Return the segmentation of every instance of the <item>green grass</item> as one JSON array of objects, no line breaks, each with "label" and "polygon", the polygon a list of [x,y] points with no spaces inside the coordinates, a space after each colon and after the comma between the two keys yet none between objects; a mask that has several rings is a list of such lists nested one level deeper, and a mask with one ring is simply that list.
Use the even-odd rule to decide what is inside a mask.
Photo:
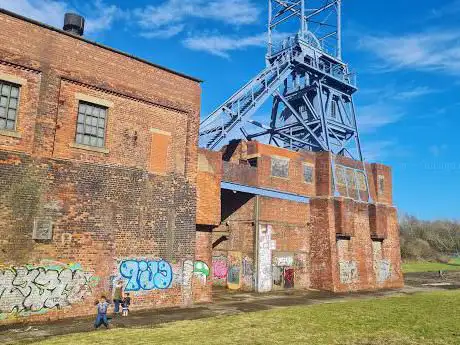
[{"label": "green grass", "polygon": [[329,345],[333,344],[348,345],[441,345],[460,344],[460,291],[437,292],[363,300],[357,300],[307,306],[291,307],[258,312],[190,321],[182,321],[163,325],[157,328],[140,328],[104,330],[51,338],[38,344],[44,345],[73,344],[83,345],[96,344],[115,344],[119,345],[158,344],[164,345],[181,344],[237,345],[256,344],[264,345],[289,344]]},{"label": "green grass", "polygon": [[402,264],[402,268],[404,273],[420,272],[429,272],[442,270],[447,271],[460,271],[460,258],[452,259],[448,264],[443,263],[433,262],[410,262]]}]

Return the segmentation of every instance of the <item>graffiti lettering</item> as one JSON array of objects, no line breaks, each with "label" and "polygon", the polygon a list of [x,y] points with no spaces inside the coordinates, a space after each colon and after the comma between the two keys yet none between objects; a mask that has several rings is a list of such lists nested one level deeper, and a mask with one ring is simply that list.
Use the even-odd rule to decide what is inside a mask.
[{"label": "graffiti lettering", "polygon": [[195,261],[194,266],[193,272],[195,276],[199,278],[199,279],[202,284],[206,284],[207,277],[209,276],[210,271],[208,266],[205,262],[201,261]]},{"label": "graffiti lettering", "polygon": [[376,262],[376,268],[375,266],[376,272],[376,278],[378,282],[383,282],[391,278],[391,265],[389,261],[387,260],[380,260]]},{"label": "graffiti lettering", "polygon": [[342,261],[339,263],[340,271],[340,277],[341,283],[346,284],[348,284],[358,280],[358,271],[357,267],[356,262],[352,261]]},{"label": "graffiti lettering", "polygon": [[53,308],[60,308],[65,307],[82,300],[91,293],[91,288],[97,284],[98,280],[89,273],[82,271],[79,265],[65,265],[60,263],[50,266],[41,266],[37,267],[31,266],[9,268],[5,270],[0,270],[0,314],[3,313],[43,312]]},{"label": "graffiti lettering", "polygon": [[124,291],[154,290],[152,289],[165,289],[170,287],[173,277],[171,265],[167,262],[163,260],[154,261],[136,260],[126,260],[121,262],[119,269],[120,275],[128,280]]},{"label": "graffiti lettering", "polygon": [[216,281],[226,280],[227,276],[227,261],[225,256],[221,255],[219,256],[214,256],[213,259],[212,263],[213,269],[213,280]]}]

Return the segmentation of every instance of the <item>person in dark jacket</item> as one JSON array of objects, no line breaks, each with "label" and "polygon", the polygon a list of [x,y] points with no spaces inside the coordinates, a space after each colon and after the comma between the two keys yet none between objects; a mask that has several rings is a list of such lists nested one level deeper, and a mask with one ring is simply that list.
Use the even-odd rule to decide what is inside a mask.
[{"label": "person in dark jacket", "polygon": [[119,309],[121,302],[122,304],[123,296],[123,280],[119,279],[117,282],[114,289],[113,299],[114,305],[114,313],[116,314],[120,313],[120,309]]}]

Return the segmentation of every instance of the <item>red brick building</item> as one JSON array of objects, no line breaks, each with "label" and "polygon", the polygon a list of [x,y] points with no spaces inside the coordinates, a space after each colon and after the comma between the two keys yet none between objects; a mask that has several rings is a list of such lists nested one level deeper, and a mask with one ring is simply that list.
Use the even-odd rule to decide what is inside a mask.
[{"label": "red brick building", "polygon": [[[198,193],[198,223],[206,223],[214,227],[207,237],[212,249],[212,264],[213,284],[234,289],[264,291],[287,288],[311,288],[337,292],[402,287],[403,281],[400,264],[399,232],[396,210],[392,203],[391,168],[378,164],[367,164],[366,169],[368,177],[371,200],[368,199],[367,186],[359,177],[351,179],[348,175],[359,163],[342,157],[331,157],[330,153],[295,152],[255,142],[240,141],[226,146],[222,151],[222,159],[214,152],[199,150]],[[283,161],[286,168],[282,177],[275,168],[278,161]],[[340,191],[341,197],[334,196],[333,183],[334,177]],[[334,170],[330,164],[335,161]],[[222,190],[216,188],[221,183]]]},{"label": "red brick building", "polygon": [[[211,301],[212,285],[223,285],[233,289],[265,291],[280,288],[314,288],[335,291],[397,287],[402,285],[396,212],[392,204],[390,168],[380,165],[368,165],[369,189],[373,202],[362,199],[368,190],[336,180],[346,198],[333,196],[332,182],[336,173],[347,183],[347,168],[357,163],[345,160],[332,169],[329,153],[298,153],[253,142],[240,142],[225,147],[221,153],[197,149],[200,112],[200,84],[198,80],[65,32],[0,10],[0,60],[0,323],[5,323],[74,317],[94,313],[93,301],[102,294],[111,296],[114,283],[121,279],[133,298],[133,309],[179,306]],[[228,185],[244,187],[242,191],[231,190]]]}]

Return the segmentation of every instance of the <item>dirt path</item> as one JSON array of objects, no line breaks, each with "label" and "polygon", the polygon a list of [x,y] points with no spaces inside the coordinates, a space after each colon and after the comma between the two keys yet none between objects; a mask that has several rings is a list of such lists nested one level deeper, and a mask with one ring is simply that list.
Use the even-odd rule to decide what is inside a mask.
[{"label": "dirt path", "polygon": [[[425,273],[419,274],[407,274],[405,288],[398,290],[341,294],[334,294],[325,292],[298,290],[288,290],[266,294],[232,292],[222,289],[215,289],[213,304],[196,305],[190,308],[175,308],[134,312],[126,318],[120,317],[113,317],[110,322],[112,328],[152,327],[173,321],[199,319],[222,315],[228,315],[301,305],[310,305],[324,303],[335,303],[348,300],[376,298],[397,295],[411,294],[448,288],[450,286],[425,286],[426,282],[436,283],[439,279],[434,275]],[[81,318],[75,319],[58,321],[45,324],[17,325],[0,327],[0,344],[23,344],[32,343],[53,336],[74,333],[93,331],[93,318]],[[454,284],[453,288],[460,288],[460,272],[455,272],[459,274],[451,276],[451,280]]]}]

